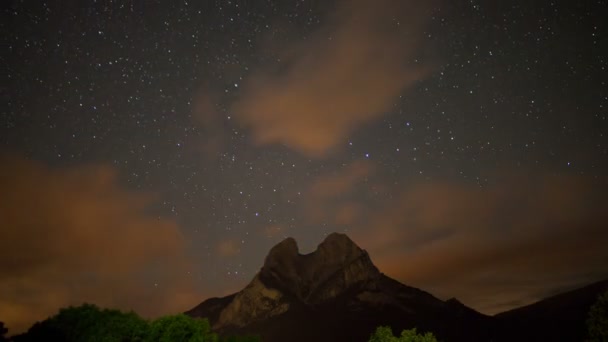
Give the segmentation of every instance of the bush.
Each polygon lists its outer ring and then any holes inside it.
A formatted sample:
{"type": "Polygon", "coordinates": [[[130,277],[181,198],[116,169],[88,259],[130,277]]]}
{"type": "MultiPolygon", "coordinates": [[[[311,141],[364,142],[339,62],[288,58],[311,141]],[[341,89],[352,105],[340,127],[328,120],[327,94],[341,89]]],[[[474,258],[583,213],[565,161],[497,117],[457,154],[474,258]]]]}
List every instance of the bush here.
{"type": "Polygon", "coordinates": [[[208,320],[192,318],[183,314],[161,317],[151,323],[150,330],[147,341],[168,342],[178,341],[191,342],[218,342],[218,336],[211,332],[211,328],[208,320]]]}
{"type": "Polygon", "coordinates": [[[588,315],[587,324],[588,331],[589,337],[588,342],[603,342],[608,341],[608,291],[605,291],[591,308],[588,315]]]}
{"type": "Polygon", "coordinates": [[[69,307],[60,310],[58,314],[44,321],[34,324],[26,333],[12,338],[16,342],[21,342],[45,340],[60,341],[104,342],[145,341],[148,329],[148,323],[133,312],[125,313],[118,310],[100,309],[96,305],[85,304],[78,307],[69,307]]]}
{"type": "Polygon", "coordinates": [[[217,334],[212,332],[208,319],[193,318],[183,314],[164,316],[152,321],[146,321],[133,312],[124,313],[118,310],[100,309],[96,305],[85,304],[80,306],[61,309],[58,314],[43,321],[35,323],[26,333],[13,337],[13,342],[37,342],[42,341],[65,342],[216,342],[260,342],[259,338],[251,336],[233,336],[220,340],[217,334]]]}
{"type": "Polygon", "coordinates": [[[391,328],[387,326],[382,326],[377,328],[375,332],[370,336],[369,342],[437,342],[437,340],[433,334],[429,332],[422,334],[417,333],[416,328],[411,329],[402,331],[399,337],[394,336],[391,328]]]}
{"type": "Polygon", "coordinates": [[[0,320],[0,342],[4,342],[8,341],[8,340],[5,335],[8,333],[8,329],[5,326],[4,322],[1,322],[0,320]]]}

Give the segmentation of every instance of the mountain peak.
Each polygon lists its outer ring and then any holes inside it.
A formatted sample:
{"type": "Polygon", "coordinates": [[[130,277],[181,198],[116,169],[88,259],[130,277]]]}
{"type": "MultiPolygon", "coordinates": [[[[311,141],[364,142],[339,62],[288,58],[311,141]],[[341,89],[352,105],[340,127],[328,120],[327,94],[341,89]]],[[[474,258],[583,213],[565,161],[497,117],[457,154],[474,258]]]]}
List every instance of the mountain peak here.
{"type": "Polygon", "coordinates": [[[272,267],[277,264],[280,264],[282,260],[289,259],[293,259],[299,255],[299,249],[296,241],[292,238],[288,237],[273,247],[272,247],[267,256],[263,265],[267,266],[272,267]]]}
{"type": "Polygon", "coordinates": [[[273,248],[283,249],[298,253],[299,249],[299,248],[295,239],[291,237],[287,237],[279,243],[272,248],[275,249],[273,248]]]}
{"type": "Polygon", "coordinates": [[[326,236],[326,238],[318,245],[317,250],[326,249],[331,249],[336,248],[342,251],[346,251],[353,250],[362,251],[346,234],[334,232],[326,236]]]}
{"type": "Polygon", "coordinates": [[[354,244],[354,243],[346,234],[335,232],[333,232],[326,236],[326,237],[320,245],[327,244],[325,243],[339,242],[347,244],[354,244]]]}
{"type": "Polygon", "coordinates": [[[356,245],[346,234],[332,233],[327,236],[314,252],[305,255],[299,254],[296,241],[292,238],[288,238],[273,247],[270,251],[260,272],[260,279],[269,286],[276,288],[305,302],[314,302],[330,296],[322,289],[326,287],[326,282],[332,277],[338,279],[339,287],[331,290],[332,296],[356,283],[379,274],[378,270],[371,262],[367,253],[356,245]]]}
{"type": "Polygon", "coordinates": [[[318,254],[320,258],[326,263],[337,265],[347,263],[365,252],[351,240],[346,234],[336,233],[330,233],[317,248],[317,250],[313,253],[318,254]]]}

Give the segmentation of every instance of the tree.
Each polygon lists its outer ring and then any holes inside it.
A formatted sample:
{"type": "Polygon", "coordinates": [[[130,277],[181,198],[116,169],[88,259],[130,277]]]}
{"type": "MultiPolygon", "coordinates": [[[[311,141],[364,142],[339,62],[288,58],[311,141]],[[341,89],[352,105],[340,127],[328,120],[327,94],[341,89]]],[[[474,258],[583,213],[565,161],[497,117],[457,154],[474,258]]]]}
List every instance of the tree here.
{"type": "Polygon", "coordinates": [[[183,314],[162,317],[152,322],[150,326],[150,331],[146,341],[165,342],[181,341],[186,342],[218,342],[219,339],[217,335],[211,332],[211,328],[208,319],[193,318],[183,314]]]}
{"type": "Polygon", "coordinates": [[[407,330],[403,330],[399,339],[400,342],[437,342],[437,340],[434,335],[430,332],[426,332],[425,334],[419,334],[416,332],[416,328],[412,328],[414,329],[407,330]]]}
{"type": "Polygon", "coordinates": [[[5,326],[4,322],[1,322],[0,320],[0,342],[4,342],[8,341],[7,337],[5,336],[8,332],[8,330],[5,326]]]}
{"type": "Polygon", "coordinates": [[[433,334],[429,332],[422,334],[417,333],[416,328],[411,329],[402,331],[399,337],[394,336],[391,328],[387,326],[379,326],[376,330],[370,337],[369,342],[437,342],[437,340],[433,334]]]}
{"type": "Polygon", "coordinates": [[[125,313],[118,310],[100,309],[96,305],[84,304],[77,307],[70,307],[61,309],[58,314],[43,321],[35,323],[25,334],[14,337],[14,342],[22,342],[47,340],[61,342],[96,342],[100,341],[109,342],[135,342],[144,341],[148,332],[148,323],[133,312],[125,313]]]}
{"type": "Polygon", "coordinates": [[[587,324],[589,338],[588,341],[591,342],[604,342],[608,341],[608,290],[599,296],[597,301],[593,305],[590,310],[588,315],[587,324]]]}
{"type": "Polygon", "coordinates": [[[369,342],[398,342],[398,338],[394,336],[391,328],[387,326],[379,326],[372,335],[369,340],[369,342]]]}
{"type": "Polygon", "coordinates": [[[151,322],[143,319],[133,312],[124,313],[118,310],[108,309],[101,309],[91,304],[84,304],[77,307],[62,308],[57,314],[41,322],[37,322],[25,333],[11,338],[15,342],[35,342],[42,341],[65,342],[260,342],[259,338],[254,336],[232,336],[221,340],[217,334],[212,332],[208,319],[195,318],[182,314],[161,317],[151,322]]]}

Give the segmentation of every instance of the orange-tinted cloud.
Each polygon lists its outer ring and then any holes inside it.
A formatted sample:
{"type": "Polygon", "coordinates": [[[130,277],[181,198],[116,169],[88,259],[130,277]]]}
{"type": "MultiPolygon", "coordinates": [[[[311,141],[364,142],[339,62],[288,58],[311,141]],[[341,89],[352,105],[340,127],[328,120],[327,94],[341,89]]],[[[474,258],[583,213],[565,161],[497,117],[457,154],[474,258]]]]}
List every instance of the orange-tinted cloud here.
{"type": "Polygon", "coordinates": [[[239,254],[241,250],[239,245],[236,241],[232,240],[223,240],[218,243],[217,248],[217,253],[222,257],[231,257],[235,256],[239,254]]]}
{"type": "Polygon", "coordinates": [[[309,193],[315,200],[333,198],[341,196],[351,191],[358,182],[362,181],[373,172],[373,165],[369,162],[362,160],[358,160],[348,165],[340,171],[333,174],[328,174],[318,178],[310,187],[309,193]]]}
{"type": "Polygon", "coordinates": [[[271,226],[266,226],[262,229],[262,233],[264,237],[271,239],[274,239],[280,237],[284,235],[284,231],[282,226],[278,225],[269,225],[271,226]]]}
{"type": "Polygon", "coordinates": [[[335,216],[334,223],[339,226],[351,226],[355,225],[363,212],[363,206],[353,201],[344,203],[337,207],[335,212],[335,216]]]}
{"type": "Polygon", "coordinates": [[[528,303],[546,296],[548,291],[567,288],[607,277],[608,243],[608,201],[605,196],[606,182],[593,184],[582,178],[569,176],[529,176],[507,178],[496,185],[483,188],[474,185],[440,182],[414,185],[403,191],[401,195],[372,216],[369,223],[358,227],[353,234],[354,239],[370,252],[371,257],[381,270],[405,283],[420,287],[441,296],[456,296],[467,304],[487,313],[492,313],[528,303]]]}
{"type": "Polygon", "coordinates": [[[146,209],[154,200],[153,196],[125,190],[117,182],[117,171],[109,166],[93,165],[64,168],[52,168],[40,163],[13,156],[0,156],[0,273],[0,316],[14,333],[25,329],[35,321],[43,319],[65,306],[91,302],[103,306],[134,310],[145,316],[171,313],[186,309],[201,298],[202,294],[197,292],[185,275],[191,266],[184,255],[185,243],[175,222],[146,214],[146,209]]]}
{"type": "Polygon", "coordinates": [[[344,197],[355,193],[359,186],[365,183],[366,179],[374,173],[374,167],[370,162],[363,160],[359,160],[348,165],[338,172],[324,175],[316,179],[305,193],[305,200],[303,208],[305,211],[305,216],[311,223],[332,222],[339,224],[346,224],[354,221],[362,211],[361,206],[355,202],[344,202],[340,200],[344,197]]]}
{"type": "Polygon", "coordinates": [[[406,0],[383,0],[371,2],[366,0],[352,0],[339,3],[333,15],[328,16],[326,24],[307,38],[294,43],[276,47],[284,67],[277,72],[264,69],[254,70],[247,81],[243,84],[240,96],[231,107],[231,111],[240,124],[250,128],[256,145],[282,144],[313,157],[326,156],[335,146],[345,143],[348,135],[361,126],[379,118],[389,111],[403,91],[428,74],[429,66],[414,62],[421,49],[420,43],[428,16],[426,2],[406,0]]]}

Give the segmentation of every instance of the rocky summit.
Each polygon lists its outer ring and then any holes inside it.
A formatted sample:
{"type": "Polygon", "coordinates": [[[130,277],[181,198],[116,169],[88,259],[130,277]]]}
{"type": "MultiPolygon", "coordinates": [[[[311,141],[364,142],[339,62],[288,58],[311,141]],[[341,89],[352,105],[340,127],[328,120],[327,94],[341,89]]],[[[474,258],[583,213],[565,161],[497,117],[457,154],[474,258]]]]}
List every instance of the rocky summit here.
{"type": "Polygon", "coordinates": [[[332,233],[311,254],[300,254],[296,240],[287,238],[272,248],[267,256],[261,269],[244,289],[227,297],[208,299],[186,313],[193,317],[208,317],[214,329],[221,333],[254,334],[261,335],[263,342],[300,341],[334,342],[338,341],[365,342],[377,326],[389,325],[396,331],[416,327],[420,331],[431,331],[442,341],[501,341],[501,331],[509,329],[500,318],[486,316],[454,299],[443,301],[426,292],[403,284],[382,274],[373,264],[367,252],[359,247],[345,234],[332,233]]]}
{"type": "Polygon", "coordinates": [[[344,234],[332,233],[320,244],[315,252],[305,255],[300,254],[295,240],[291,238],[286,239],[271,249],[259,274],[263,282],[296,299],[306,304],[318,304],[335,297],[357,284],[377,278],[380,274],[378,270],[372,263],[367,252],[361,249],[344,234]]]}
{"type": "Polygon", "coordinates": [[[227,304],[222,307],[211,307],[213,303],[220,303],[221,299],[205,303],[189,312],[198,316],[211,313],[210,317],[217,318],[212,322],[215,328],[240,328],[259,321],[282,314],[293,307],[314,306],[328,301],[339,296],[355,286],[368,282],[372,282],[380,276],[380,272],[372,263],[367,252],[361,249],[344,234],[332,233],[320,244],[315,252],[304,255],[300,254],[296,241],[292,238],[287,238],[272,248],[266,258],[262,269],[244,289],[223,302],[227,304]]]}

